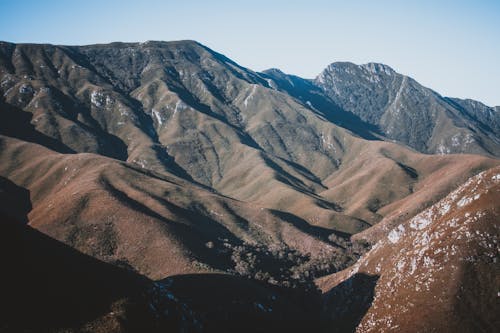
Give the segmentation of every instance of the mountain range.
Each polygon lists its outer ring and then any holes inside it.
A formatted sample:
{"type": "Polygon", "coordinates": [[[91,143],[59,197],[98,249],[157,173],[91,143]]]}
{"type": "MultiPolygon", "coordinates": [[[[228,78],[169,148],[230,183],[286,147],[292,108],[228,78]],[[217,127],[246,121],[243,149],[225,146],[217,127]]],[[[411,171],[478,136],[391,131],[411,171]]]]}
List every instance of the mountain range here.
{"type": "MultiPolygon", "coordinates": [[[[113,281],[113,274],[129,276],[132,293],[116,292],[137,308],[121,312],[134,325],[157,321],[156,329],[183,326],[202,331],[234,331],[240,321],[251,323],[260,331],[305,329],[293,320],[284,325],[282,318],[297,318],[315,323],[318,330],[364,331],[379,330],[398,307],[383,313],[375,309],[382,299],[401,289],[381,290],[380,282],[395,278],[394,262],[412,251],[410,244],[399,248],[386,238],[397,233],[407,245],[420,236],[422,227],[406,233],[407,224],[439,206],[447,196],[472,177],[489,171],[487,187],[460,187],[471,196],[493,196],[476,208],[479,216],[466,231],[480,242],[499,248],[495,237],[478,238],[475,232],[498,232],[498,176],[500,150],[500,107],[489,107],[476,101],[445,97],[382,64],[332,63],[313,80],[286,74],[275,68],[257,73],[194,41],[160,42],[146,42],[80,46],[0,43],[0,189],[2,217],[23,229],[8,229],[10,233],[30,233],[51,242],[85,262],[95,259],[96,270],[113,281]],[[346,315],[341,312],[342,302],[360,295],[365,299],[346,315]],[[361,276],[351,272],[372,258],[378,269],[367,267],[361,276]],[[230,287],[219,302],[210,291],[226,284],[230,287]],[[170,315],[147,309],[150,302],[172,309],[170,315]],[[343,283],[356,290],[344,291],[343,283]],[[169,326],[176,319],[182,326],[169,326]]],[[[475,329],[492,332],[499,324],[487,314],[499,307],[489,294],[455,288],[443,300],[443,313],[467,314],[467,309],[485,296],[492,306],[479,310],[477,325],[439,326],[440,313],[422,327],[416,324],[423,318],[412,315],[398,325],[400,331],[475,329]],[[455,294],[466,293],[467,302],[456,306],[455,294]]],[[[67,323],[60,321],[41,322],[47,330],[86,330],[92,324],[119,332],[133,328],[119,324],[106,311],[67,323]]],[[[462,275],[456,275],[456,286],[470,283],[477,274],[488,285],[499,283],[492,276],[498,264],[471,260],[462,275]]],[[[443,224],[443,240],[467,253],[475,251],[448,235],[447,216],[444,212],[436,224],[443,224]]],[[[435,295],[431,292],[422,294],[412,313],[435,295]]],[[[109,309],[115,307],[105,296],[91,300],[109,309]]],[[[446,273],[462,269],[450,261],[446,273]]],[[[414,264],[427,271],[426,261],[418,259],[414,264]]],[[[54,260],[56,250],[46,252],[48,260],[54,260]]],[[[400,306],[408,293],[393,301],[400,306]]],[[[31,257],[19,259],[31,265],[31,257]]]]}

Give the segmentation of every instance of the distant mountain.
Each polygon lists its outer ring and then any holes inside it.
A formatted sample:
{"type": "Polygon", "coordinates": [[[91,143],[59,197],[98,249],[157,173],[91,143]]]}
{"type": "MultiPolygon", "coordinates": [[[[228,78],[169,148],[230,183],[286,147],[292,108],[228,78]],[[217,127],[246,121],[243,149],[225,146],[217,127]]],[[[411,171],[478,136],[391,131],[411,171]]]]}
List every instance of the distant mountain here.
{"type": "Polygon", "coordinates": [[[473,121],[479,123],[481,127],[490,132],[495,134],[497,138],[500,132],[500,118],[499,114],[500,108],[498,107],[489,107],[480,102],[469,99],[446,98],[456,109],[461,110],[465,117],[467,117],[473,121]]]}
{"type": "Polygon", "coordinates": [[[364,65],[357,65],[345,62],[338,62],[328,66],[314,81],[335,102],[345,110],[351,112],[370,124],[377,126],[385,137],[398,141],[424,153],[475,153],[499,156],[500,131],[499,131],[500,114],[476,101],[464,102],[442,97],[437,93],[424,87],[411,78],[398,73],[386,65],[371,63],[364,65]]]}
{"type": "Polygon", "coordinates": [[[435,154],[470,153],[499,156],[500,152],[500,115],[495,108],[488,107],[477,101],[442,97],[437,93],[421,85],[409,77],[399,74],[387,65],[372,63],[357,65],[347,62],[337,62],[331,64],[313,80],[307,80],[291,75],[285,74],[275,69],[264,71],[264,74],[275,81],[279,87],[305,103],[313,109],[319,110],[327,116],[340,115],[344,118],[339,124],[360,134],[369,132],[384,140],[394,140],[421,152],[435,154]]]}

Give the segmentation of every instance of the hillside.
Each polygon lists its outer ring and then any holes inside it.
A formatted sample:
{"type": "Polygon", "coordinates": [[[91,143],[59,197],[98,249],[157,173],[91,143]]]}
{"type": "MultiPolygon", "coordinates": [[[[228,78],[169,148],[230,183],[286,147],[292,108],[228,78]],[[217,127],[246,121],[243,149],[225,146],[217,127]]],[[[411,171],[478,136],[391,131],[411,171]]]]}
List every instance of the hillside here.
{"type": "Polygon", "coordinates": [[[282,288],[236,276],[217,274],[176,275],[161,281],[154,282],[124,267],[107,264],[79,252],[31,228],[8,216],[1,214],[0,219],[0,255],[3,270],[0,279],[1,303],[0,332],[117,332],[231,332],[236,330],[241,332],[270,331],[303,332],[306,328],[317,327],[321,324],[320,311],[320,302],[315,298],[304,295],[302,291],[282,288]]]}
{"type": "MultiPolygon", "coordinates": [[[[408,195],[417,183],[450,164],[462,163],[463,158],[436,159],[436,167],[424,170],[415,163],[408,163],[414,153],[398,145],[376,142],[376,130],[353,113],[337,108],[319,111],[279,88],[277,83],[266,76],[241,67],[225,57],[195,42],[172,42],[118,43],[77,47],[1,43],[2,100],[3,134],[40,144],[62,153],[94,153],[125,161],[158,173],[172,174],[227,196],[266,208],[289,212],[312,224],[350,233],[359,231],[384,218],[383,207],[408,195]],[[376,170],[378,180],[398,174],[399,181],[393,184],[382,199],[377,193],[354,203],[342,202],[344,194],[335,194],[329,183],[338,175],[353,188],[366,187],[364,178],[355,176],[360,168],[358,155],[366,153],[388,167],[376,170]]],[[[478,163],[478,167],[463,166],[472,171],[491,166],[494,161],[470,157],[478,163]]],[[[445,190],[450,190],[473,173],[466,173],[459,179],[450,180],[445,190]]],[[[431,196],[431,202],[438,198],[431,196]]]]}
{"type": "MultiPolygon", "coordinates": [[[[98,311],[82,317],[74,316],[66,326],[71,330],[135,331],[145,320],[159,330],[169,327],[197,331],[239,331],[256,327],[261,331],[294,331],[335,329],[364,331],[390,325],[377,305],[381,301],[401,310],[407,287],[415,283],[393,269],[410,265],[399,262],[417,246],[425,228],[416,223],[432,212],[433,226],[442,225],[435,237],[465,256],[483,255],[480,241],[469,246],[453,236],[458,222],[477,215],[478,219],[459,232],[487,233],[491,244],[498,222],[497,174],[500,152],[498,107],[492,108],[475,101],[444,97],[382,64],[333,63],[313,81],[271,69],[259,74],[194,41],[151,42],[77,46],[0,43],[0,216],[10,223],[4,238],[14,235],[6,248],[18,249],[25,233],[29,244],[26,255],[9,262],[14,272],[6,286],[39,274],[47,281],[76,280],[85,290],[106,290],[97,299],[83,295],[83,304],[98,311]],[[354,303],[347,314],[340,309],[351,300],[351,292],[368,302],[354,303]],[[465,192],[482,199],[461,204],[457,195],[465,192]],[[87,275],[77,277],[82,268],[103,276],[102,284],[87,275]],[[395,278],[402,282],[392,289],[380,289],[395,278]],[[326,293],[323,313],[319,287],[326,293]],[[113,279],[123,279],[123,284],[111,287],[113,279]],[[475,189],[471,187],[471,179],[481,180],[475,189]],[[445,202],[456,208],[441,211],[445,202]],[[74,261],[67,270],[58,267],[74,261]],[[54,253],[65,253],[61,262],[54,253]],[[115,308],[124,317],[114,318],[115,308]],[[44,257],[49,268],[43,273],[44,257]],[[392,242],[398,234],[402,241],[392,242]]],[[[476,266],[451,257],[442,262],[458,287],[477,276],[491,288],[492,265],[476,266]]],[[[460,317],[469,305],[456,305],[449,294],[443,296],[439,312],[420,329],[452,329],[460,326],[439,326],[439,320],[460,317]]],[[[48,290],[58,293],[53,312],[69,303],[68,312],[76,312],[79,295],[69,299],[72,283],[57,291],[57,283],[48,290]]],[[[54,331],[66,329],[46,312],[37,315],[35,307],[29,310],[34,319],[53,318],[43,326],[54,331]]],[[[486,307],[478,320],[479,329],[490,330],[493,324],[486,307]]],[[[468,301],[484,300],[491,307],[493,303],[475,289],[464,290],[468,301]]],[[[417,319],[402,316],[394,325],[414,330],[417,319]]],[[[428,258],[421,271],[436,281],[444,277],[431,270],[428,258]]],[[[36,286],[23,293],[22,304],[33,288],[43,300],[48,295],[36,286]]],[[[415,304],[424,304],[432,294],[415,296],[415,304]]],[[[474,323],[458,320],[466,329],[475,330],[474,323]]],[[[8,324],[23,328],[21,316],[8,324]]],[[[441,263],[438,255],[431,263],[441,263]]],[[[14,293],[7,303],[16,301],[14,293]]]]}
{"type": "Polygon", "coordinates": [[[499,308],[497,291],[500,286],[498,258],[499,251],[498,238],[499,230],[500,168],[496,167],[472,178],[436,204],[409,220],[394,228],[352,267],[344,271],[319,279],[318,284],[325,293],[326,306],[333,321],[350,322],[357,332],[378,332],[382,330],[396,332],[496,332],[500,327],[500,322],[497,315],[499,308]],[[346,305],[341,302],[347,300],[352,313],[348,309],[338,310],[346,305]]]}

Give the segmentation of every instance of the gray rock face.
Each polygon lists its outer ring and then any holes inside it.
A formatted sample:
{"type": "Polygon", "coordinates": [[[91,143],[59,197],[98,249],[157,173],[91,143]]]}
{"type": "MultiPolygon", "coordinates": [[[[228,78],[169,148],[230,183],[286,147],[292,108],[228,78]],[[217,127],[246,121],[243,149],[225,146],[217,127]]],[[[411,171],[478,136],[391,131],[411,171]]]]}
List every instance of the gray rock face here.
{"type": "Polygon", "coordinates": [[[463,101],[456,99],[444,98],[437,93],[421,85],[413,79],[398,73],[386,65],[371,63],[360,65],[344,62],[337,62],[328,66],[314,81],[317,86],[321,87],[326,95],[343,109],[360,117],[363,121],[378,127],[383,136],[407,145],[421,152],[428,153],[475,153],[499,156],[500,132],[498,126],[500,115],[494,108],[489,108],[476,101],[463,101]]]}
{"type": "Polygon", "coordinates": [[[500,130],[500,107],[489,107],[480,102],[474,100],[468,99],[446,98],[450,104],[452,104],[454,107],[462,112],[464,116],[472,121],[479,123],[482,128],[486,131],[494,133],[498,137],[500,130]]]}

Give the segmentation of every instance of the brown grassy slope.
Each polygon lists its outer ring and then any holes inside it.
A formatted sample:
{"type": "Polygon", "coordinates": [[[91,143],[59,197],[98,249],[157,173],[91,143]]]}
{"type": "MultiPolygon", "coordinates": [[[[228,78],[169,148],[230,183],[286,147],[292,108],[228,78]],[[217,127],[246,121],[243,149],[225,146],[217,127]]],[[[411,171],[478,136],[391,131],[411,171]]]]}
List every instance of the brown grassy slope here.
{"type": "Polygon", "coordinates": [[[259,74],[238,65],[221,55],[195,42],[175,42],[119,43],[78,47],[0,43],[0,70],[3,99],[0,107],[1,133],[41,144],[60,152],[90,152],[128,161],[143,168],[167,175],[171,174],[206,185],[225,195],[263,207],[290,212],[313,224],[350,233],[357,232],[393,213],[397,209],[389,205],[410,195],[422,179],[431,179],[430,174],[459,163],[463,178],[445,177],[439,190],[409,209],[409,215],[434,202],[468,176],[492,166],[494,162],[471,157],[437,159],[432,169],[424,167],[430,160],[397,145],[361,140],[352,132],[336,125],[339,110],[324,110],[323,116],[283,91],[276,90],[259,74]],[[413,167],[419,178],[415,180],[410,171],[413,167]]]}
{"type": "Polygon", "coordinates": [[[201,271],[199,267],[193,266],[193,261],[201,261],[215,267],[225,268],[225,264],[216,252],[208,250],[205,244],[210,241],[217,243],[226,241],[235,246],[244,242],[274,245],[285,244],[304,253],[316,254],[334,249],[332,245],[319,239],[317,234],[308,232],[306,224],[268,210],[221,196],[190,184],[174,176],[156,175],[111,159],[92,154],[60,155],[40,146],[1,136],[1,157],[0,175],[29,191],[31,210],[28,215],[29,225],[83,252],[108,262],[123,262],[151,278],[161,278],[169,275],[201,271]]]}
{"type": "MultiPolygon", "coordinates": [[[[338,171],[329,176],[324,182],[328,189],[320,193],[321,196],[344,207],[343,213],[363,220],[372,225],[377,224],[377,228],[387,224],[395,224],[413,216],[442,198],[470,177],[485,169],[498,165],[499,161],[476,155],[427,155],[409,151],[395,144],[379,141],[367,141],[357,140],[346,155],[338,171]]],[[[362,232],[354,238],[376,241],[374,232],[370,232],[370,238],[362,232]]],[[[337,219],[332,218],[330,224],[337,219]]],[[[342,223],[341,219],[337,220],[342,223]]]]}
{"type": "MultiPolygon", "coordinates": [[[[366,311],[356,329],[357,332],[378,332],[382,331],[407,332],[497,332],[500,327],[498,318],[499,306],[497,293],[500,287],[498,258],[499,254],[498,236],[499,232],[500,168],[496,167],[471,178],[464,184],[436,204],[391,231],[388,236],[382,239],[352,267],[344,271],[319,279],[317,283],[325,293],[326,305],[335,305],[335,299],[329,296],[341,294],[341,289],[353,291],[349,299],[367,300],[366,311]],[[357,286],[347,289],[341,283],[357,274],[379,277],[372,289],[356,295],[357,286]]],[[[330,316],[338,318],[338,308],[328,308],[330,316]]]]}
{"type": "MultiPolygon", "coordinates": [[[[0,70],[4,100],[0,114],[9,126],[2,133],[23,139],[43,143],[29,134],[21,135],[22,129],[29,128],[60,143],[62,147],[78,152],[91,152],[122,159],[157,172],[171,172],[189,180],[193,179],[240,200],[260,200],[259,204],[278,209],[322,189],[321,181],[315,173],[319,172],[323,176],[333,171],[337,162],[332,151],[322,149],[320,137],[323,132],[346,132],[319,120],[304,107],[285,94],[268,88],[262,78],[196,43],[187,41],[170,43],[118,44],[73,48],[44,45],[18,45],[3,43],[0,70]],[[15,113],[24,115],[15,123],[10,120],[15,113]],[[289,199],[285,202],[275,199],[286,194],[289,199]]],[[[315,206],[316,197],[308,199],[315,206]]],[[[52,149],[54,145],[45,144],[52,149]]]]}

